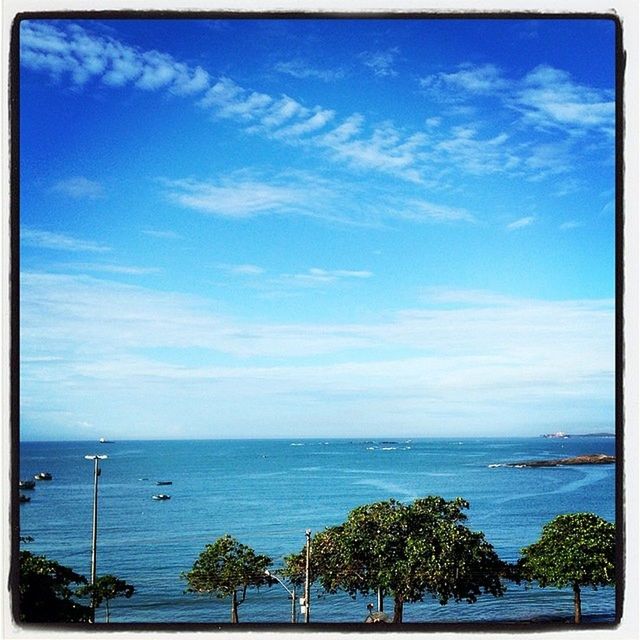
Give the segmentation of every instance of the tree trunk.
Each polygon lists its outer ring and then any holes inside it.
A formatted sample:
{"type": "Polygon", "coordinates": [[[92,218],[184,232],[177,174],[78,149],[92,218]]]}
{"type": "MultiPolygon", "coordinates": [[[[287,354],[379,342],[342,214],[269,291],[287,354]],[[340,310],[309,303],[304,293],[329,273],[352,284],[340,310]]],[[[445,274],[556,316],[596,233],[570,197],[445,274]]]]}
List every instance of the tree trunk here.
{"type": "Polygon", "coordinates": [[[235,589],[232,594],[231,611],[231,623],[234,624],[239,622],[238,617],[238,607],[237,594],[235,589]]]}
{"type": "Polygon", "coordinates": [[[105,599],[105,608],[106,612],[105,619],[106,623],[109,623],[110,619],[110,613],[109,604],[109,600],[107,599],[105,599]]]}
{"type": "Polygon", "coordinates": [[[403,597],[400,595],[395,595],[394,602],[394,611],[392,623],[402,623],[403,613],[403,597]]]}
{"type": "Polygon", "coordinates": [[[581,624],[581,604],[580,587],[577,582],[573,584],[574,602],[574,620],[575,624],[581,624]]]}
{"type": "Polygon", "coordinates": [[[383,612],[384,608],[384,592],[382,587],[378,587],[377,596],[377,609],[379,612],[383,612]]]}

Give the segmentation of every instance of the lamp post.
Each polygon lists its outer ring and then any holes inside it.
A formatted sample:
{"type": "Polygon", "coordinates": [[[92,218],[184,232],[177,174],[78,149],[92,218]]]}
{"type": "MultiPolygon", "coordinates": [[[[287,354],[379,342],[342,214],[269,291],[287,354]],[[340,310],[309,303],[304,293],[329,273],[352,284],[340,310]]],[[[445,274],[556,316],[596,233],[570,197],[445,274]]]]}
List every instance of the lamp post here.
{"type": "Polygon", "coordinates": [[[287,587],[284,583],[277,575],[272,573],[268,570],[265,570],[265,575],[274,579],[287,591],[292,602],[291,611],[291,623],[294,624],[296,623],[296,601],[295,584],[292,590],[287,587]]]}
{"type": "MultiPolygon", "coordinates": [[[[96,580],[96,568],[97,546],[98,500],[98,479],[101,473],[98,461],[107,459],[108,455],[95,455],[84,455],[85,459],[94,460],[94,482],[93,505],[92,549],[91,562],[91,569],[90,584],[94,587],[96,580]]],[[[91,623],[95,622],[95,594],[92,593],[91,614],[91,623]]]]}
{"type": "Polygon", "coordinates": [[[305,623],[310,623],[310,565],[311,543],[311,530],[306,528],[306,546],[305,569],[305,591],[304,595],[305,605],[305,623]]]}

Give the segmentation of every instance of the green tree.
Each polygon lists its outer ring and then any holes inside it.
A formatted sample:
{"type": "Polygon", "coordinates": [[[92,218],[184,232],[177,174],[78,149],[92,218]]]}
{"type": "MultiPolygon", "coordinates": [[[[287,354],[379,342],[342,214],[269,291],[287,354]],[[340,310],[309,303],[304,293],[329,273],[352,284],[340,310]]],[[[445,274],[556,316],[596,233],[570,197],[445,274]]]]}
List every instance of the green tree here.
{"type": "Polygon", "coordinates": [[[239,542],[229,535],[224,535],[211,544],[208,544],[198,557],[190,571],[182,574],[188,585],[187,592],[215,594],[219,598],[231,597],[231,623],[238,623],[238,607],[246,600],[247,588],[273,584],[273,580],[265,574],[272,561],[268,556],[256,554],[254,550],[239,542]]]}
{"type": "Polygon", "coordinates": [[[522,549],[517,568],[519,577],[529,582],[535,581],[542,587],[553,586],[559,588],[572,587],[574,599],[574,621],[579,624],[582,616],[581,589],[588,586],[595,589],[599,586],[612,585],[615,581],[615,525],[591,513],[572,513],[558,516],[544,526],[539,540],[533,544],[522,549]]]}
{"type": "MultiPolygon", "coordinates": [[[[320,532],[312,539],[311,578],[320,582],[323,589],[330,593],[343,590],[354,596],[357,592],[366,595],[376,591],[394,598],[393,622],[402,623],[404,603],[420,601],[427,592],[444,605],[450,600],[474,602],[482,592],[498,596],[504,593],[502,578],[506,568],[481,532],[473,532],[462,524],[466,517],[462,510],[468,508],[468,503],[460,498],[449,501],[433,495],[406,505],[392,499],[358,507],[351,511],[343,524],[320,532]]],[[[299,582],[302,578],[303,553],[285,558],[288,575],[299,582]]]]}
{"type": "Polygon", "coordinates": [[[109,574],[98,577],[94,585],[84,585],[76,591],[77,595],[83,597],[90,596],[95,607],[99,607],[104,602],[105,604],[105,622],[109,623],[110,617],[110,600],[120,597],[131,598],[135,590],[134,586],[129,584],[113,575],[109,574]]]}
{"type": "Polygon", "coordinates": [[[43,556],[39,556],[23,550],[19,555],[19,618],[20,622],[37,623],[90,622],[91,618],[91,608],[81,604],[74,599],[75,592],[70,585],[86,583],[86,578],[73,570],[43,556]]]}

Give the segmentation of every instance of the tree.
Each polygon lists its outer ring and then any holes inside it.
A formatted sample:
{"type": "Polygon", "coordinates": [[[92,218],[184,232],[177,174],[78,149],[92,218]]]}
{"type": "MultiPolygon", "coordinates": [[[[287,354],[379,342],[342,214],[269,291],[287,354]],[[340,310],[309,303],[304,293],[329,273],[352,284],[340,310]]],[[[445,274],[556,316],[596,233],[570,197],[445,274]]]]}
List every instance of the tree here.
{"type": "Polygon", "coordinates": [[[266,573],[267,569],[273,561],[266,555],[256,555],[253,549],[239,542],[229,535],[224,535],[211,544],[207,545],[195,562],[191,571],[181,574],[188,584],[187,592],[204,593],[213,593],[219,598],[231,597],[231,623],[238,623],[238,608],[245,600],[248,587],[272,586],[273,581],[266,573]]]}
{"type": "Polygon", "coordinates": [[[522,549],[517,568],[520,577],[529,582],[536,581],[540,587],[553,586],[559,588],[572,587],[574,599],[574,620],[576,624],[581,623],[581,588],[589,586],[594,589],[600,586],[615,584],[615,525],[606,521],[593,513],[572,513],[558,516],[544,526],[539,540],[533,544],[522,549]]]}
{"type": "Polygon", "coordinates": [[[20,551],[19,558],[19,618],[20,622],[38,623],[87,622],[91,621],[91,608],[83,605],[74,600],[74,591],[71,587],[72,584],[86,584],[86,578],[73,570],[43,556],[35,555],[27,551],[20,551]]]}
{"type": "MultiPolygon", "coordinates": [[[[376,591],[394,598],[393,622],[402,623],[404,603],[420,601],[428,592],[444,606],[449,600],[475,602],[481,592],[499,596],[505,591],[501,578],[506,568],[482,533],[472,531],[460,523],[467,518],[461,510],[469,507],[468,503],[460,498],[450,501],[432,495],[407,505],[392,499],[358,507],[351,511],[343,525],[326,529],[315,536],[312,545],[311,570],[313,580],[317,580],[329,594],[342,589],[354,597],[357,592],[366,595],[376,591]]],[[[289,576],[300,581],[301,553],[285,559],[289,576]]]]}
{"type": "Polygon", "coordinates": [[[87,596],[91,597],[94,607],[99,607],[104,600],[105,606],[105,622],[109,623],[110,617],[110,609],[109,604],[112,599],[119,597],[131,598],[135,590],[134,586],[129,584],[113,575],[108,574],[103,576],[98,577],[94,585],[84,585],[76,591],[78,596],[87,596]]]}

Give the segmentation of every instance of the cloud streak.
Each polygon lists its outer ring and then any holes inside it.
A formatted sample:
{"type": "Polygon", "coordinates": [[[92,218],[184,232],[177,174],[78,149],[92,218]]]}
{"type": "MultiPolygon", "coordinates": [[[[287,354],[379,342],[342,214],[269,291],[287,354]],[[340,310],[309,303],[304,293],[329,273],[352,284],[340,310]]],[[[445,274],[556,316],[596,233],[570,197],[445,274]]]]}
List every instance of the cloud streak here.
{"type": "MultiPolygon", "coordinates": [[[[224,412],[251,396],[253,405],[272,416],[314,408],[326,419],[336,411],[354,411],[365,402],[391,421],[422,411],[426,421],[436,406],[453,420],[470,417],[460,406],[460,397],[475,415],[500,420],[516,406],[536,406],[536,416],[550,408],[580,418],[586,401],[611,408],[614,364],[613,300],[577,300],[555,301],[520,299],[480,291],[427,290],[423,308],[398,310],[379,322],[343,324],[339,323],[248,323],[217,313],[212,303],[192,296],[158,291],[82,276],[24,273],[21,305],[23,346],[22,391],[28,397],[56,398],[54,404],[70,415],[77,411],[79,396],[98,397],[107,392],[114,403],[104,416],[87,416],[92,421],[112,421],[121,398],[144,397],[147,392],[160,401],[139,404],[143,419],[162,424],[165,393],[172,399],[172,410],[197,431],[207,412],[196,407],[215,406],[224,412]]],[[[367,278],[367,272],[314,269],[307,274],[313,277],[367,278]]],[[[25,416],[38,410],[25,403],[25,416]]]]}
{"type": "MultiPolygon", "coordinates": [[[[243,132],[279,141],[286,145],[305,145],[310,151],[323,153],[332,160],[359,170],[373,171],[416,183],[424,183],[432,173],[450,165],[474,175],[525,173],[531,177],[552,175],[527,161],[535,151],[526,145],[517,145],[505,132],[486,136],[468,128],[447,129],[441,126],[436,129],[405,131],[392,123],[369,123],[361,113],[341,115],[331,108],[321,105],[308,106],[287,95],[273,95],[248,89],[227,77],[213,78],[204,68],[190,66],[161,51],[141,51],[109,37],[96,35],[74,23],[58,26],[35,21],[23,21],[21,25],[21,63],[27,68],[48,74],[59,81],[68,76],[77,87],[96,81],[109,88],[130,85],[141,91],[160,92],[187,97],[213,117],[237,123],[243,132]]],[[[576,84],[566,72],[546,66],[537,67],[518,80],[507,79],[499,68],[490,64],[477,66],[466,64],[451,72],[442,72],[420,79],[422,89],[460,100],[466,96],[495,96],[503,107],[520,116],[523,123],[541,130],[562,130],[568,135],[578,130],[611,134],[615,104],[610,93],[576,84]]],[[[393,77],[397,73],[393,67],[400,53],[396,46],[386,50],[361,52],[360,61],[379,77],[393,77]]],[[[298,60],[280,63],[277,69],[290,75],[328,79],[329,75],[298,60]]]]}
{"type": "Polygon", "coordinates": [[[23,227],[20,231],[21,242],[26,246],[62,251],[79,252],[102,253],[112,251],[109,246],[89,240],[85,240],[76,238],[67,234],[53,232],[27,227],[23,227]]]}

